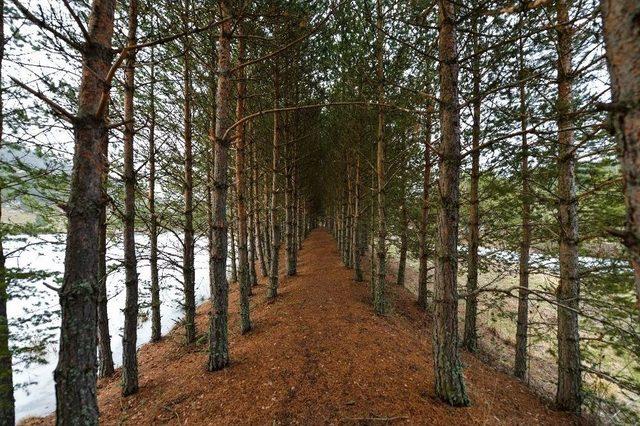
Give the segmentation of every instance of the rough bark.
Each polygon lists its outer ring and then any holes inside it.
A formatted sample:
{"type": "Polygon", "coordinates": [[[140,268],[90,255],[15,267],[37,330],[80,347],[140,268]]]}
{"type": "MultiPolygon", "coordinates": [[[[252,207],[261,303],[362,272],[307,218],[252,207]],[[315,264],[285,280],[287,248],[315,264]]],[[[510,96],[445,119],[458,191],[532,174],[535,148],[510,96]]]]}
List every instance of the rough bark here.
{"type": "MultiPolygon", "coordinates": [[[[97,317],[98,327],[98,377],[102,378],[111,376],[115,373],[115,369],[111,347],[111,340],[108,315],[107,280],[108,276],[106,254],[107,256],[107,208],[106,203],[101,208],[99,222],[99,234],[98,293],[97,317]]],[[[108,132],[104,132],[101,144],[103,161],[105,166],[101,178],[103,188],[107,187],[109,162],[108,157],[108,132]]]]}
{"type": "Polygon", "coordinates": [[[438,235],[436,247],[435,269],[434,314],[434,338],[435,381],[436,395],[444,401],[453,406],[466,406],[470,404],[466,392],[458,349],[458,331],[457,256],[459,213],[459,178],[461,161],[460,146],[460,114],[458,98],[458,74],[455,7],[453,0],[439,0],[439,46],[441,105],[440,113],[441,129],[441,150],[439,186],[440,208],[438,216],[438,235]]]}
{"type": "Polygon", "coordinates": [[[293,179],[293,164],[294,160],[293,155],[293,139],[284,142],[285,148],[285,237],[287,260],[287,276],[294,276],[297,272],[296,252],[295,245],[295,218],[294,205],[295,201],[293,179]]]}
{"type": "MultiPolygon", "coordinates": [[[[3,245],[5,234],[2,228],[2,186],[0,186],[0,425],[14,425],[15,419],[15,405],[12,370],[12,353],[9,346],[9,328],[7,312],[7,304],[8,300],[5,255],[3,245]]],[[[2,63],[4,56],[4,26],[0,24],[0,88],[2,88],[2,63]]],[[[0,95],[0,149],[2,148],[3,136],[4,114],[2,97],[0,95]]],[[[0,22],[4,22],[4,1],[0,0],[0,15],[2,19],[0,22]]]]}
{"type": "MultiPolygon", "coordinates": [[[[185,312],[184,324],[185,330],[185,344],[193,344],[196,338],[195,315],[196,306],[195,299],[195,278],[194,255],[193,198],[193,157],[192,134],[192,97],[190,52],[191,46],[189,36],[184,37],[183,54],[183,81],[184,103],[183,107],[184,119],[184,186],[183,191],[184,207],[183,276],[184,308],[185,312]]],[[[184,31],[189,27],[189,6],[190,0],[186,0],[183,21],[184,31]]]]}
{"type": "Polygon", "coordinates": [[[109,90],[105,85],[105,78],[109,70],[113,55],[111,47],[115,6],[115,0],[96,0],[92,3],[88,29],[89,41],[82,53],[82,73],[78,98],[78,109],[74,126],[74,151],[69,200],[67,206],[68,225],[63,283],[60,292],[61,318],[61,330],[58,362],[54,375],[56,386],[56,420],[58,424],[73,424],[98,425],[98,410],[96,396],[96,368],[97,312],[100,216],[101,209],[106,202],[102,180],[102,175],[106,164],[101,152],[106,130],[105,116],[98,115],[102,94],[109,90]]]}
{"type": "MultiPolygon", "coordinates": [[[[240,328],[242,335],[251,329],[249,296],[251,292],[247,238],[248,231],[247,226],[246,190],[245,173],[246,168],[245,159],[245,126],[242,124],[236,128],[236,162],[235,166],[236,174],[236,203],[238,234],[238,272],[240,311],[240,328]]],[[[241,120],[245,114],[246,80],[245,68],[243,67],[237,72],[237,91],[236,120],[241,120]]],[[[240,36],[238,43],[238,49],[237,60],[239,65],[244,62],[245,50],[245,40],[240,36]]],[[[239,29],[237,34],[242,35],[239,29]]]]}
{"type": "MultiPolygon", "coordinates": [[[[377,141],[376,158],[377,190],[377,214],[376,277],[374,289],[374,311],[379,315],[387,313],[386,286],[386,225],[385,202],[385,114],[382,104],[378,109],[377,141]]],[[[378,89],[378,100],[380,104],[384,103],[384,76],[383,63],[384,47],[383,24],[381,0],[376,0],[377,19],[376,24],[376,72],[378,89]]]]}
{"type": "MultiPolygon", "coordinates": [[[[234,213],[234,209],[232,208],[229,213],[229,232],[228,230],[229,238],[229,257],[231,269],[230,282],[234,283],[238,282],[238,266],[237,262],[236,241],[236,216],[234,213]]],[[[233,186],[230,190],[233,199],[233,186]]]]}
{"type": "Polygon", "coordinates": [[[400,243],[400,250],[396,284],[399,286],[404,286],[408,246],[408,217],[406,201],[406,189],[403,188],[402,201],[400,209],[400,224],[401,228],[400,243]]]}
{"type": "Polygon", "coordinates": [[[362,267],[363,243],[360,214],[361,216],[360,207],[361,181],[360,166],[360,158],[356,154],[355,171],[355,178],[354,209],[354,229],[353,242],[354,250],[353,259],[355,278],[356,282],[362,282],[364,278],[362,267]]]}
{"type": "Polygon", "coordinates": [[[478,17],[473,17],[472,22],[472,41],[474,56],[472,63],[473,99],[472,105],[473,109],[472,140],[472,165],[470,187],[468,264],[467,283],[466,288],[467,294],[465,306],[465,319],[462,346],[471,352],[477,351],[477,308],[478,304],[476,291],[478,284],[478,251],[480,235],[479,230],[479,198],[478,194],[480,174],[480,136],[481,102],[480,83],[481,77],[479,44],[478,17]]]}
{"type": "Polygon", "coordinates": [[[637,307],[640,311],[640,109],[640,4],[635,0],[601,0],[604,32],[607,56],[612,85],[613,108],[611,114],[611,121],[617,137],[624,183],[624,189],[627,212],[626,230],[622,240],[632,255],[632,265],[634,270],[637,307]]]}
{"type": "Polygon", "coordinates": [[[254,221],[256,240],[256,249],[259,262],[261,275],[264,277],[268,277],[267,264],[268,264],[265,253],[265,240],[263,237],[263,227],[260,219],[262,210],[260,207],[259,190],[259,178],[257,156],[257,148],[254,141],[252,152],[253,169],[252,167],[253,179],[252,186],[253,190],[254,210],[255,221],[254,221]]]}
{"type": "Polygon", "coordinates": [[[158,262],[158,220],[156,212],[155,199],[156,171],[156,157],[155,134],[156,117],[155,96],[155,50],[152,46],[151,50],[150,83],[150,107],[148,148],[149,152],[148,197],[148,203],[150,219],[149,228],[150,249],[151,307],[151,342],[158,342],[161,338],[161,331],[160,292],[158,262]]]}
{"type": "Polygon", "coordinates": [[[230,97],[231,93],[232,83],[230,79],[232,22],[228,19],[230,15],[229,3],[223,0],[219,2],[222,19],[228,18],[221,26],[217,50],[218,76],[216,96],[216,109],[214,163],[213,219],[214,225],[214,246],[211,253],[213,269],[213,291],[211,295],[212,310],[210,316],[208,371],[215,371],[225,368],[229,363],[228,336],[228,283],[226,275],[227,247],[227,220],[226,209],[228,184],[227,180],[228,170],[228,149],[231,142],[225,135],[227,129],[231,126],[232,114],[230,97]]]}
{"type": "Polygon", "coordinates": [[[521,198],[521,236],[519,258],[519,290],[514,371],[514,375],[523,381],[527,378],[528,370],[528,315],[529,311],[528,300],[529,274],[529,261],[531,241],[531,207],[529,173],[529,153],[528,140],[526,131],[528,123],[526,96],[526,88],[524,80],[524,42],[520,38],[518,55],[520,74],[519,93],[520,107],[519,105],[520,126],[522,134],[521,147],[521,179],[522,183],[521,198]]]}
{"type": "MultiPolygon", "coordinates": [[[[135,241],[135,202],[136,180],[134,165],[134,146],[135,132],[134,105],[135,83],[135,70],[136,56],[134,50],[128,56],[125,63],[124,110],[125,125],[124,132],[123,175],[125,195],[124,218],[124,233],[123,237],[126,297],[124,311],[124,321],[122,343],[123,347],[121,391],[122,395],[126,396],[136,393],[138,389],[138,373],[136,345],[137,340],[138,296],[138,280],[135,241]]],[[[128,44],[133,47],[137,41],[136,33],[137,29],[137,0],[129,0],[128,44]]]]}
{"type": "Polygon", "coordinates": [[[575,166],[576,160],[574,142],[572,111],[572,29],[569,19],[569,11],[572,0],[558,0],[557,5],[557,49],[558,53],[557,70],[558,94],[557,105],[558,123],[558,164],[559,238],[560,281],[557,289],[558,315],[558,378],[556,398],[557,407],[563,410],[578,412],[581,407],[581,380],[578,317],[580,285],[578,271],[578,236],[577,203],[575,175],[575,166]]]}
{"type": "MultiPolygon", "coordinates": [[[[270,258],[269,284],[267,294],[268,299],[272,299],[277,298],[279,277],[278,275],[279,267],[280,227],[280,223],[277,216],[278,184],[277,173],[279,168],[280,146],[280,136],[281,132],[280,123],[280,114],[276,112],[273,119],[272,167],[271,176],[271,194],[269,214],[270,218],[271,249],[270,258]]],[[[277,68],[276,70],[274,80],[275,95],[274,96],[274,108],[278,108],[280,93],[280,84],[277,68]]]]}
{"type": "Polygon", "coordinates": [[[428,261],[429,251],[427,245],[428,221],[429,217],[430,203],[429,193],[431,186],[431,148],[432,126],[432,119],[433,107],[431,103],[427,105],[427,112],[425,120],[424,137],[424,152],[423,187],[421,216],[419,236],[419,242],[420,246],[419,259],[418,296],[418,305],[425,310],[428,308],[428,292],[427,285],[428,261]]]}

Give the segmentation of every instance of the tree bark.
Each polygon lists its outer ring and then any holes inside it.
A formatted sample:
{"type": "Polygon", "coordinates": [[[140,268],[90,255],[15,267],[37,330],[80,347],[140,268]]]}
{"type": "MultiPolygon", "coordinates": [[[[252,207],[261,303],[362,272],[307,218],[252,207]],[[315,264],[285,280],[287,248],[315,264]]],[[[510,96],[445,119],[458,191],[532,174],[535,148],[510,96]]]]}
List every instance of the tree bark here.
{"type": "Polygon", "coordinates": [[[115,8],[115,0],[93,0],[91,8],[88,29],[88,42],[82,53],[82,73],[78,98],[78,109],[74,126],[74,151],[69,200],[67,207],[68,225],[63,283],[60,292],[61,318],[61,330],[58,362],[54,375],[56,386],[56,424],[73,424],[98,425],[98,409],[96,395],[96,369],[97,311],[99,256],[100,212],[106,201],[102,178],[106,163],[102,153],[102,146],[107,130],[104,116],[98,115],[103,93],[108,92],[105,82],[113,57],[111,46],[115,8]]]}
{"type": "MultiPolygon", "coordinates": [[[[279,167],[280,133],[281,135],[280,114],[276,112],[273,119],[273,131],[271,185],[270,215],[271,253],[270,276],[267,294],[267,299],[273,299],[277,297],[279,276],[279,259],[280,237],[280,224],[277,215],[277,201],[279,192],[277,175],[279,167]]],[[[274,100],[274,108],[278,108],[280,93],[280,85],[277,67],[274,78],[274,85],[275,91],[274,100]]]]}
{"type": "MultiPolygon", "coordinates": [[[[135,129],[134,106],[135,84],[135,68],[136,56],[134,50],[128,56],[125,63],[124,112],[125,125],[124,132],[124,159],[123,176],[125,193],[124,230],[124,257],[126,298],[124,312],[124,321],[122,343],[123,347],[121,392],[124,397],[136,393],[138,389],[138,373],[136,345],[137,341],[138,295],[138,280],[135,241],[135,201],[136,179],[134,167],[134,149],[135,129]]],[[[128,44],[133,47],[137,42],[137,0],[129,0],[128,44]]]]}
{"type": "MultiPolygon", "coordinates": [[[[231,273],[230,282],[234,283],[238,282],[238,268],[237,263],[236,240],[236,218],[234,213],[234,209],[232,208],[229,213],[229,245],[229,257],[231,269],[231,273]]],[[[230,190],[233,199],[233,186],[230,190]]]]}
{"type": "Polygon", "coordinates": [[[227,130],[232,125],[231,102],[230,98],[232,85],[230,78],[232,23],[230,19],[230,9],[227,1],[221,0],[219,4],[222,19],[228,19],[221,25],[217,51],[218,71],[218,77],[216,97],[216,124],[215,131],[213,213],[214,229],[214,247],[211,253],[213,267],[214,285],[214,291],[211,295],[212,312],[210,316],[209,355],[207,367],[209,371],[216,371],[225,368],[229,363],[228,336],[228,283],[226,275],[227,247],[227,226],[226,203],[228,184],[227,180],[228,168],[228,149],[231,141],[224,137],[227,130]]]}
{"type": "Polygon", "coordinates": [[[473,97],[472,152],[472,165],[470,187],[469,237],[468,255],[467,292],[465,307],[465,318],[463,338],[463,347],[470,352],[477,352],[477,307],[478,303],[476,290],[478,285],[478,251],[480,235],[479,230],[479,198],[478,194],[480,174],[480,136],[481,102],[480,83],[481,79],[478,19],[475,15],[472,19],[472,41],[474,56],[472,63],[473,97]]]}
{"type": "MultiPolygon", "coordinates": [[[[183,266],[183,281],[185,318],[184,322],[185,330],[185,341],[187,345],[194,343],[196,338],[195,313],[196,309],[195,294],[194,241],[193,212],[193,157],[192,134],[192,98],[190,53],[191,47],[188,35],[184,39],[183,69],[184,113],[184,141],[185,145],[184,164],[184,190],[183,194],[185,206],[184,211],[184,217],[183,266]]],[[[190,9],[189,6],[190,0],[186,0],[183,21],[184,30],[188,30],[190,9]]]]}
{"type": "Polygon", "coordinates": [[[429,218],[430,202],[429,194],[431,186],[431,152],[432,120],[433,106],[430,102],[427,106],[427,112],[425,120],[424,151],[423,190],[419,241],[420,245],[419,262],[418,295],[418,305],[425,311],[428,307],[428,293],[427,284],[428,266],[427,259],[428,261],[429,251],[427,245],[428,223],[429,218]]]}
{"type": "Polygon", "coordinates": [[[557,290],[558,314],[558,378],[556,400],[558,408],[579,413],[582,400],[578,316],[580,289],[578,270],[578,230],[575,173],[576,158],[575,154],[572,112],[572,29],[569,19],[569,10],[571,6],[571,0],[558,0],[557,9],[558,91],[557,109],[558,117],[558,164],[559,232],[560,281],[557,290]]]}
{"type": "Polygon", "coordinates": [[[267,266],[268,262],[267,261],[264,247],[266,242],[263,236],[263,228],[260,220],[261,216],[262,208],[260,208],[259,189],[259,178],[257,156],[257,148],[254,141],[252,152],[253,166],[253,180],[252,184],[253,192],[255,222],[254,221],[256,240],[256,249],[259,262],[261,275],[264,277],[268,276],[267,266]]]}
{"type": "MultiPolygon", "coordinates": [[[[401,230],[400,241],[400,250],[396,284],[399,286],[404,286],[406,265],[408,246],[408,218],[406,200],[406,190],[404,187],[403,189],[402,200],[400,210],[400,222],[401,230]]],[[[406,185],[403,182],[403,187],[406,185]]]]}
{"type": "Polygon", "coordinates": [[[149,231],[150,243],[151,301],[151,342],[158,342],[161,338],[161,331],[160,292],[158,262],[158,220],[155,206],[156,164],[155,130],[156,120],[155,93],[155,50],[152,46],[151,50],[150,87],[150,109],[149,132],[149,152],[148,199],[150,219],[149,231]]]}
{"type": "Polygon", "coordinates": [[[353,236],[354,256],[353,265],[354,263],[355,280],[358,282],[362,282],[364,278],[362,267],[363,243],[360,214],[361,216],[360,207],[361,181],[360,170],[360,158],[356,153],[355,172],[354,215],[354,234],[353,236]]]}
{"type": "MultiPolygon", "coordinates": [[[[15,405],[12,370],[12,354],[9,344],[9,327],[7,311],[8,294],[7,289],[6,262],[3,244],[5,233],[2,227],[2,186],[0,186],[0,424],[5,425],[14,425],[15,421],[15,405]]],[[[0,25],[0,67],[0,89],[2,89],[2,63],[4,56],[4,26],[0,25]]],[[[2,97],[0,95],[0,149],[2,148],[3,136],[4,114],[2,97]]],[[[4,22],[4,1],[0,0],[0,22],[4,22]]]]}
{"type": "MultiPolygon", "coordinates": [[[[108,316],[107,280],[108,276],[106,256],[107,254],[107,207],[105,202],[101,208],[100,212],[99,227],[99,239],[98,244],[99,248],[98,279],[98,303],[97,307],[98,337],[98,358],[99,362],[98,371],[98,377],[102,378],[107,377],[111,377],[115,372],[112,350],[111,349],[111,340],[108,316]]],[[[102,156],[105,166],[101,177],[102,187],[106,188],[108,180],[109,159],[108,158],[108,132],[104,132],[103,139],[101,142],[102,156]]]]}
{"type": "Polygon", "coordinates": [[[611,113],[611,121],[616,133],[621,162],[627,211],[626,231],[622,241],[631,253],[635,279],[636,305],[640,311],[640,172],[640,101],[640,35],[638,31],[640,11],[640,4],[634,0],[601,0],[606,50],[612,84],[612,95],[614,107],[611,113]]]}
{"type": "MultiPolygon", "coordinates": [[[[378,220],[376,255],[377,262],[376,267],[376,278],[374,290],[374,310],[378,315],[382,315],[387,312],[388,304],[386,297],[386,227],[385,204],[385,115],[383,106],[379,105],[378,112],[377,145],[376,154],[377,190],[377,206],[378,220]]],[[[381,0],[376,0],[377,19],[376,24],[376,54],[377,64],[376,69],[378,89],[378,99],[380,104],[384,104],[384,75],[383,64],[384,48],[383,25],[382,9],[381,0]]]]}
{"type": "MultiPolygon", "coordinates": [[[[238,233],[238,277],[240,297],[240,328],[242,335],[251,329],[249,296],[251,292],[251,288],[247,242],[247,216],[245,190],[245,168],[245,126],[242,124],[236,128],[236,162],[235,166],[236,172],[236,202],[238,233]]],[[[246,80],[245,67],[238,69],[237,78],[237,95],[236,120],[241,120],[245,114],[246,80]]],[[[239,65],[244,62],[245,52],[245,40],[240,36],[238,43],[237,60],[239,65]]],[[[238,36],[242,35],[241,30],[238,30],[238,36]]]]}
{"type": "Polygon", "coordinates": [[[457,273],[458,267],[457,256],[459,213],[459,178],[461,161],[460,146],[460,113],[458,99],[458,72],[456,30],[455,23],[456,18],[454,2],[450,0],[439,0],[439,48],[441,104],[440,117],[442,130],[439,187],[440,207],[438,217],[438,236],[436,248],[434,302],[435,306],[434,323],[434,350],[436,395],[449,404],[455,406],[466,406],[470,403],[466,393],[458,349],[458,317],[457,273]]]}
{"type": "MultiPolygon", "coordinates": [[[[521,149],[521,178],[522,182],[521,203],[521,237],[519,259],[519,290],[514,370],[514,375],[523,381],[527,378],[528,370],[528,320],[529,308],[528,304],[529,272],[529,263],[531,239],[531,207],[529,173],[529,151],[527,133],[528,120],[525,79],[525,72],[524,43],[521,37],[519,41],[519,48],[518,55],[520,75],[519,81],[520,115],[520,126],[522,134],[521,149]]],[[[519,30],[522,32],[523,27],[521,18],[519,30]]]]}
{"type": "Polygon", "coordinates": [[[294,276],[297,272],[297,267],[295,247],[295,218],[294,205],[295,201],[293,179],[293,149],[292,144],[295,143],[292,137],[290,141],[284,141],[285,147],[285,228],[285,236],[287,260],[287,276],[294,276]]]}

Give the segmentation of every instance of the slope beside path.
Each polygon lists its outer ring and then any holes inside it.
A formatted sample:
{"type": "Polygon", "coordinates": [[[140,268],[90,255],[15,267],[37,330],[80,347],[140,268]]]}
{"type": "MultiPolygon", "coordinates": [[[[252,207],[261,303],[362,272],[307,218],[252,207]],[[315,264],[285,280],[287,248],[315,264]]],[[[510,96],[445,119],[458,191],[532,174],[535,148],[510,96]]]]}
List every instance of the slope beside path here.
{"type": "Polygon", "coordinates": [[[235,285],[230,300],[230,346],[232,365],[223,371],[214,373],[206,372],[206,329],[208,322],[208,305],[200,306],[197,319],[198,329],[202,335],[198,344],[189,348],[181,345],[181,329],[177,328],[160,343],[145,345],[139,352],[140,392],[134,396],[121,398],[118,378],[100,382],[99,396],[102,424],[150,425],[155,424],[253,424],[458,424],[569,424],[578,422],[574,417],[550,409],[524,385],[511,377],[495,370],[468,354],[462,356],[472,407],[452,408],[436,399],[434,391],[430,319],[419,310],[406,290],[389,285],[394,308],[390,316],[380,317],[374,315],[370,306],[368,283],[353,282],[353,272],[341,265],[335,242],[325,230],[314,230],[304,244],[299,259],[298,276],[282,278],[279,298],[268,304],[265,298],[265,280],[255,289],[252,301],[252,317],[255,329],[247,335],[238,334],[238,300],[235,285]]]}

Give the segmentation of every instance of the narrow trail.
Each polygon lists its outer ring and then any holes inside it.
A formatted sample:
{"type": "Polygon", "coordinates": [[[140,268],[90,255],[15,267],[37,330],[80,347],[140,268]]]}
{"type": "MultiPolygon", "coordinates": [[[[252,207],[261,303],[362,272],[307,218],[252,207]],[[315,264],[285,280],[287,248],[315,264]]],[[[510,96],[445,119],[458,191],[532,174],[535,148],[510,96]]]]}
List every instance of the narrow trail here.
{"type": "MultiPolygon", "coordinates": [[[[180,344],[182,329],[177,329],[158,344],[144,346],[140,351],[140,393],[127,398],[119,396],[119,379],[113,379],[100,383],[99,397],[102,424],[253,424],[481,424],[565,424],[575,422],[575,418],[551,410],[525,386],[514,379],[487,366],[471,355],[463,354],[468,389],[473,405],[468,408],[451,408],[436,399],[434,393],[430,320],[418,310],[407,290],[392,286],[393,312],[385,317],[375,317],[370,306],[368,283],[353,282],[353,271],[341,266],[335,242],[327,232],[316,229],[305,242],[299,258],[299,276],[282,278],[280,295],[274,303],[266,303],[264,281],[255,289],[252,301],[254,330],[243,336],[238,333],[238,300],[235,286],[230,300],[231,312],[230,328],[232,365],[224,371],[213,373],[205,372],[206,347],[204,334],[197,346],[186,348],[180,344]]],[[[198,329],[201,334],[206,330],[208,305],[198,310],[198,329]]]]}

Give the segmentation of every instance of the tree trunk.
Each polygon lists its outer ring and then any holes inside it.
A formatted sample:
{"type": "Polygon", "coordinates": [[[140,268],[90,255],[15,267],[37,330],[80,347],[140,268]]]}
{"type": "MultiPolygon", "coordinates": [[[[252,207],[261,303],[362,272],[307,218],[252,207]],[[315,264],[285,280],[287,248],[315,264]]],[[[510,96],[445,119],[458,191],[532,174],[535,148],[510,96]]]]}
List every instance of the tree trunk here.
{"type": "Polygon", "coordinates": [[[579,412],[581,407],[581,381],[578,321],[579,297],[578,252],[577,248],[578,238],[577,204],[575,174],[575,166],[576,160],[574,143],[572,111],[572,29],[569,19],[569,10],[572,0],[559,0],[557,4],[558,94],[557,108],[558,116],[558,174],[559,221],[560,228],[559,237],[560,282],[557,290],[558,314],[558,380],[556,402],[560,409],[570,411],[579,412]]]}
{"type": "MultiPolygon", "coordinates": [[[[251,288],[257,286],[257,273],[256,269],[257,255],[257,247],[256,238],[257,240],[256,227],[257,209],[258,203],[257,197],[253,196],[254,181],[251,172],[248,172],[248,181],[246,189],[248,196],[248,206],[249,210],[248,217],[248,247],[250,294],[252,294],[251,288]]],[[[255,143],[250,144],[248,158],[248,171],[252,170],[257,167],[254,160],[253,152],[255,149],[255,143]]],[[[249,133],[251,134],[252,125],[249,124],[249,133]]]]}
{"type": "MultiPolygon", "coordinates": [[[[230,248],[229,252],[231,271],[230,283],[234,283],[238,282],[238,268],[237,264],[236,241],[236,218],[234,213],[234,209],[232,208],[229,213],[229,248],[230,248]]],[[[230,190],[232,199],[233,199],[233,186],[230,190]]]]}
{"type": "MultiPolygon", "coordinates": [[[[242,335],[251,329],[249,296],[251,292],[251,288],[247,242],[247,216],[245,190],[245,168],[245,127],[242,123],[236,129],[236,162],[235,166],[236,172],[236,200],[238,235],[238,277],[240,297],[240,312],[241,322],[240,328],[242,335]]],[[[237,72],[237,94],[236,121],[240,120],[244,117],[245,109],[246,85],[246,74],[244,67],[237,72]]],[[[245,53],[245,40],[240,36],[238,43],[238,51],[237,58],[238,64],[243,64],[245,53]]],[[[240,28],[237,35],[242,36],[240,28]]]]}
{"type": "MultiPolygon", "coordinates": [[[[184,141],[185,145],[184,166],[184,201],[185,205],[184,214],[183,268],[184,307],[185,311],[185,344],[194,344],[196,337],[195,314],[195,283],[194,250],[193,205],[193,169],[192,124],[192,109],[191,105],[192,99],[190,51],[191,47],[189,37],[184,38],[183,70],[184,90],[184,141]]],[[[185,32],[189,24],[189,6],[190,0],[186,0],[183,21],[185,32]]]]}
{"type": "MultiPolygon", "coordinates": [[[[528,373],[528,314],[529,262],[531,239],[531,201],[530,197],[528,140],[526,131],[528,124],[525,78],[524,42],[521,37],[519,41],[519,62],[520,76],[519,80],[520,114],[520,126],[522,134],[521,149],[521,178],[522,182],[521,203],[522,207],[521,218],[522,222],[521,229],[521,238],[519,258],[519,289],[517,323],[514,371],[514,375],[524,381],[528,373]]],[[[521,33],[523,29],[522,19],[519,28],[521,33]]]]}
{"type": "MultiPolygon", "coordinates": [[[[388,304],[386,297],[386,246],[385,183],[385,119],[384,108],[380,105],[378,111],[377,146],[376,155],[378,227],[377,234],[376,259],[377,257],[376,273],[377,277],[374,289],[374,310],[378,315],[382,315],[387,312],[388,304]]],[[[382,9],[381,0],[376,0],[377,19],[376,24],[376,45],[378,96],[378,100],[380,104],[384,102],[384,94],[383,51],[384,47],[383,26],[382,9]]]]}
{"type": "Polygon", "coordinates": [[[440,207],[438,217],[438,237],[436,246],[434,302],[435,306],[434,323],[434,350],[436,395],[449,404],[455,406],[468,406],[469,402],[466,392],[458,350],[458,317],[457,273],[458,267],[457,257],[459,210],[459,178],[461,161],[460,146],[460,122],[458,96],[458,74],[455,7],[453,0],[439,0],[439,22],[440,28],[439,45],[441,106],[441,152],[439,185],[440,207]]]}
{"type": "Polygon", "coordinates": [[[626,230],[622,241],[632,254],[632,265],[634,270],[637,307],[640,311],[640,175],[638,171],[640,167],[640,37],[638,30],[640,11],[640,4],[634,0],[601,0],[602,7],[605,42],[612,84],[612,94],[614,105],[611,114],[611,121],[616,133],[621,159],[621,163],[627,212],[626,230]]]}
{"type": "Polygon", "coordinates": [[[396,284],[399,286],[404,286],[407,254],[408,248],[408,218],[406,202],[406,191],[403,187],[402,201],[400,213],[401,218],[400,219],[401,232],[400,239],[401,239],[400,246],[400,255],[399,259],[396,284]]]}
{"type": "Polygon", "coordinates": [[[98,425],[98,409],[96,395],[96,368],[97,312],[99,256],[100,212],[106,201],[102,180],[106,162],[102,154],[102,146],[107,130],[104,116],[98,115],[102,94],[108,91],[105,82],[113,57],[111,46],[115,8],[115,0],[93,0],[89,20],[89,40],[82,54],[82,74],[78,96],[78,108],[74,130],[75,147],[69,199],[67,207],[68,222],[63,283],[60,291],[61,327],[58,363],[54,375],[56,386],[56,424],[73,424],[98,425]]]}
{"type": "Polygon", "coordinates": [[[227,180],[228,168],[228,148],[231,142],[225,134],[227,130],[231,125],[231,92],[232,84],[230,77],[231,46],[232,24],[229,6],[227,1],[223,0],[219,2],[222,18],[227,20],[221,25],[217,51],[218,71],[218,76],[216,98],[216,111],[214,165],[213,219],[214,223],[214,246],[211,253],[214,279],[213,291],[211,295],[212,310],[210,316],[208,371],[215,371],[225,368],[229,363],[228,336],[228,283],[226,275],[227,247],[227,227],[226,204],[228,184],[227,180]]]}
{"type": "Polygon", "coordinates": [[[161,338],[161,326],[159,272],[158,267],[158,221],[155,206],[156,163],[155,130],[156,119],[155,98],[155,50],[152,46],[151,50],[150,87],[150,109],[149,132],[149,154],[148,199],[150,219],[149,233],[150,235],[150,260],[151,282],[151,342],[158,342],[161,338]]]}
{"type": "MultiPolygon", "coordinates": [[[[273,299],[277,297],[278,285],[280,234],[280,223],[277,216],[278,183],[277,176],[279,165],[280,135],[281,131],[280,124],[280,114],[276,112],[273,119],[273,140],[272,171],[270,215],[271,235],[271,257],[269,286],[267,294],[268,299],[273,299]]],[[[274,108],[278,108],[280,93],[280,84],[277,68],[274,78],[275,95],[274,98],[274,108]]]]}
{"type": "Polygon", "coordinates": [[[252,186],[253,190],[253,197],[255,209],[254,208],[255,223],[254,221],[256,240],[256,245],[257,255],[259,262],[261,275],[264,277],[268,277],[267,264],[268,264],[265,253],[265,249],[264,249],[266,241],[263,237],[263,228],[261,225],[261,215],[262,209],[260,208],[259,189],[259,178],[257,156],[257,148],[254,141],[252,150],[253,168],[253,182],[252,186]]]}
{"type": "MultiPolygon", "coordinates": [[[[9,328],[7,312],[7,303],[8,299],[5,257],[3,246],[3,241],[5,237],[4,229],[0,227],[0,424],[13,425],[15,422],[15,404],[12,371],[12,354],[9,344],[9,328]]],[[[0,63],[0,88],[2,88],[2,63],[4,56],[4,26],[0,25],[0,63]]],[[[3,136],[4,114],[2,97],[0,95],[0,149],[2,148],[3,136]]],[[[2,19],[0,22],[4,22],[4,1],[0,0],[0,15],[2,19]]],[[[2,224],[2,186],[0,186],[0,224],[2,224]]]]}
{"type": "Polygon", "coordinates": [[[287,259],[287,276],[294,276],[297,272],[295,245],[296,244],[294,230],[295,224],[294,201],[295,203],[293,180],[293,153],[292,144],[294,143],[293,138],[289,141],[285,141],[285,229],[286,227],[285,235],[287,259]]]}
{"type": "MultiPolygon", "coordinates": [[[[111,340],[108,316],[107,280],[108,276],[106,256],[107,254],[107,208],[106,203],[101,206],[99,224],[99,232],[98,289],[97,322],[98,330],[98,356],[99,364],[98,377],[102,378],[107,377],[111,377],[115,372],[112,350],[111,349],[111,340]]],[[[103,189],[107,187],[109,162],[108,157],[108,132],[104,132],[103,137],[103,141],[101,141],[102,157],[105,165],[101,179],[103,189]]]]}
{"type": "Polygon", "coordinates": [[[422,309],[426,310],[428,306],[428,294],[427,285],[428,265],[427,263],[429,252],[427,245],[428,224],[430,205],[429,193],[431,185],[431,145],[433,105],[430,102],[427,106],[427,112],[425,122],[424,147],[424,153],[423,190],[420,229],[419,242],[420,246],[419,261],[418,296],[418,304],[422,309]]]}
{"type": "Polygon", "coordinates": [[[354,232],[353,239],[354,253],[353,260],[355,275],[355,280],[358,282],[362,282],[364,278],[362,268],[363,242],[360,215],[360,197],[361,185],[360,178],[361,180],[360,171],[360,159],[358,155],[356,155],[355,172],[354,215],[354,232]]]}
{"type": "MultiPolygon", "coordinates": [[[[137,340],[138,296],[138,280],[135,241],[135,201],[136,179],[134,167],[134,144],[135,132],[134,105],[135,83],[135,63],[136,59],[135,50],[128,55],[125,64],[124,112],[125,123],[124,136],[124,159],[123,176],[125,193],[124,230],[124,257],[126,298],[124,312],[123,341],[123,355],[121,390],[123,397],[136,393],[138,389],[138,373],[136,345],[137,340]]],[[[137,42],[137,0],[129,0],[128,44],[134,46],[137,42]]]]}
{"type": "Polygon", "coordinates": [[[473,97],[472,152],[472,164],[470,190],[469,235],[467,284],[466,288],[467,294],[465,306],[465,318],[463,340],[463,347],[472,352],[477,352],[477,305],[478,267],[479,227],[479,198],[478,194],[480,173],[480,137],[481,101],[480,84],[481,80],[478,21],[478,17],[472,17],[472,41],[474,56],[472,63],[473,97]]]}

